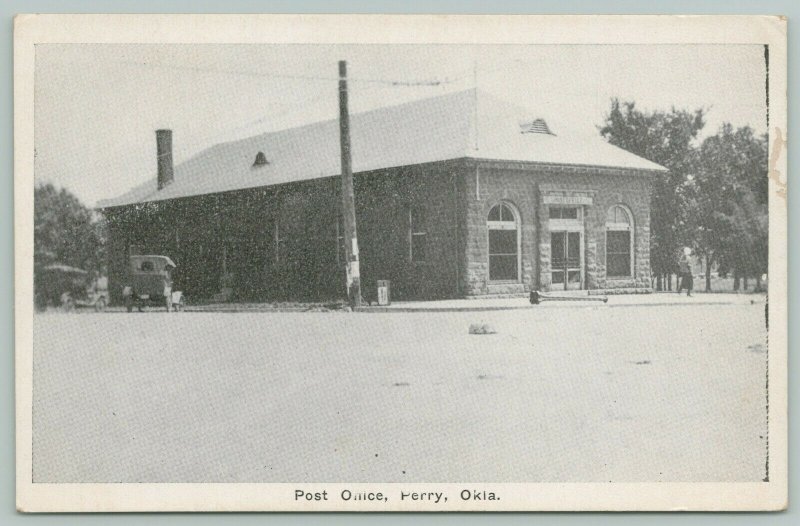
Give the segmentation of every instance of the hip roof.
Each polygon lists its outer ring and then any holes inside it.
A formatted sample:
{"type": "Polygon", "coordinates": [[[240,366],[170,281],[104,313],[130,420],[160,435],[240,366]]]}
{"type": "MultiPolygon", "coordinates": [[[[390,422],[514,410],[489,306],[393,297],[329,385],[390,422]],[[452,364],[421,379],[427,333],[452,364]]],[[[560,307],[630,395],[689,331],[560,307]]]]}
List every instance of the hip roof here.
{"type": "MultiPolygon", "coordinates": [[[[590,166],[646,171],[666,171],[663,167],[608,143],[600,137],[578,137],[560,134],[556,122],[546,123],[531,111],[509,103],[479,90],[472,89],[350,115],[351,145],[353,173],[464,158],[590,166]]],[[[333,119],[214,145],[175,166],[173,182],[157,190],[156,177],[115,198],[100,201],[97,208],[104,208],[253,188],[340,175],[339,122],[333,119]]]]}

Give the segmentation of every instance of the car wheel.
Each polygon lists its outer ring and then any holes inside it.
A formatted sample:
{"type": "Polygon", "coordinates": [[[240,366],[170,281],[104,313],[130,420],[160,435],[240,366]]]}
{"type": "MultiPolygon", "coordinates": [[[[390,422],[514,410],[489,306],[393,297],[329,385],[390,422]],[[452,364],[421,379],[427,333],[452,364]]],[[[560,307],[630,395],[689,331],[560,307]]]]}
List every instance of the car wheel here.
{"type": "Polygon", "coordinates": [[[105,298],[100,297],[102,298],[98,298],[94,305],[95,309],[97,312],[101,312],[105,310],[106,306],[106,302],[105,298]]]}
{"type": "Polygon", "coordinates": [[[73,299],[68,292],[61,295],[61,306],[64,311],[69,312],[75,308],[75,304],[73,299]]]}

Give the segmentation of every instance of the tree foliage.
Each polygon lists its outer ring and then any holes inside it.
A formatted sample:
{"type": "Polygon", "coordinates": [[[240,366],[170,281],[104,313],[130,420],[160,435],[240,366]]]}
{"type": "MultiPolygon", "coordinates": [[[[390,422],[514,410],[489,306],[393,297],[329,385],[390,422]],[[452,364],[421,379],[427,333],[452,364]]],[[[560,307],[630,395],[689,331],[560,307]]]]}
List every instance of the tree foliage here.
{"type": "Polygon", "coordinates": [[[712,263],[717,263],[722,270],[733,270],[736,275],[749,276],[759,276],[767,271],[768,243],[768,199],[767,136],[757,136],[749,126],[736,129],[730,124],[724,123],[716,134],[705,139],[699,149],[697,175],[686,186],[689,227],[694,234],[695,248],[712,263]]]}
{"type": "Polygon", "coordinates": [[[710,266],[716,264],[722,269],[730,269],[740,276],[759,276],[767,271],[768,213],[767,136],[757,136],[749,126],[736,129],[728,123],[722,125],[718,132],[698,143],[698,136],[705,124],[705,109],[644,112],[637,109],[634,102],[622,102],[612,98],[611,108],[599,133],[613,144],[666,167],[669,171],[655,177],[651,202],[651,266],[655,274],[675,273],[681,246],[689,246],[706,259],[706,287],[710,290],[710,266]]]}
{"type": "Polygon", "coordinates": [[[685,180],[692,173],[697,162],[697,151],[694,145],[705,123],[705,110],[699,109],[692,112],[673,108],[668,112],[659,111],[645,112],[638,109],[634,102],[621,102],[617,99],[612,99],[611,108],[600,131],[601,135],[612,144],[666,167],[669,171],[655,176],[651,201],[651,250],[650,257],[652,270],[656,275],[677,272],[677,254],[685,240],[683,234],[686,221],[686,197],[683,191],[685,180]]]}
{"type": "Polygon", "coordinates": [[[71,193],[65,189],[58,189],[51,184],[40,184],[34,190],[34,265],[39,268],[52,263],[58,263],[89,270],[99,270],[105,262],[106,225],[102,217],[86,207],[71,193]]]}

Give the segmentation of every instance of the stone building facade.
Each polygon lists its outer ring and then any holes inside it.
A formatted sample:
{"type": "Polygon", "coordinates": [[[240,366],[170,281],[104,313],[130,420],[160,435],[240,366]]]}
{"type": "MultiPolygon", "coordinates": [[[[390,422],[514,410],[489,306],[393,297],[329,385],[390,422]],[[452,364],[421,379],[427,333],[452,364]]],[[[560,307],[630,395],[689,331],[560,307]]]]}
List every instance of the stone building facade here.
{"type": "Polygon", "coordinates": [[[463,286],[465,295],[504,294],[533,290],[550,291],[577,289],[646,289],[650,287],[649,242],[649,206],[652,178],[646,173],[587,167],[542,166],[510,163],[477,162],[472,169],[475,173],[465,177],[468,234],[465,249],[466,271],[463,286]],[[519,270],[517,278],[493,280],[491,274],[488,217],[492,208],[502,203],[508,205],[513,211],[519,230],[518,256],[519,270]],[[607,263],[608,234],[627,240],[628,251],[617,251],[618,259],[627,257],[630,262],[628,268],[609,273],[607,263]],[[619,212],[618,207],[626,214],[625,221],[609,221],[609,215],[619,212]],[[575,254],[573,258],[554,253],[555,250],[575,254]],[[578,245],[568,246],[573,241],[578,245]]]}
{"type": "MultiPolygon", "coordinates": [[[[541,119],[534,121],[533,133],[512,118],[525,110],[483,99],[481,105],[491,122],[471,114],[472,91],[370,113],[353,116],[356,216],[364,297],[373,298],[377,280],[391,280],[394,299],[426,299],[526,293],[530,291],[593,290],[642,291],[650,288],[649,245],[649,206],[652,177],[663,168],[599,141],[581,150],[581,143],[554,135],[541,119]],[[479,124],[496,134],[481,133],[481,149],[470,147],[479,124]],[[391,126],[391,135],[379,133],[382,125],[391,126]],[[464,121],[453,124],[451,116],[463,116],[464,121]],[[371,157],[360,158],[358,152],[367,151],[371,157]]],[[[275,133],[212,148],[176,167],[174,177],[169,165],[152,189],[146,185],[100,205],[109,222],[109,280],[113,301],[126,279],[128,257],[135,253],[165,254],[177,262],[176,282],[192,302],[210,299],[226,288],[234,293],[227,300],[253,301],[284,300],[327,300],[345,296],[344,256],[335,122],[275,133]]],[[[171,158],[171,151],[159,153],[159,159],[171,158]]]]}

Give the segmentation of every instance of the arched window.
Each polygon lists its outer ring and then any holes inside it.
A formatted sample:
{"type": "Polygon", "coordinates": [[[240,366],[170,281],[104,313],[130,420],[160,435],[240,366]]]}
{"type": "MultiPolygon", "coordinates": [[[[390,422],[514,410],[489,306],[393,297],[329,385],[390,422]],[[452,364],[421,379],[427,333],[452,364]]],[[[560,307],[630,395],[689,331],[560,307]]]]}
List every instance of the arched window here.
{"type": "Polygon", "coordinates": [[[487,220],[489,244],[489,279],[493,281],[519,281],[519,240],[518,215],[515,209],[508,203],[499,203],[490,210],[487,220]]]}
{"type": "Polygon", "coordinates": [[[614,205],[608,211],[606,221],[606,275],[610,278],[632,277],[633,268],[633,218],[631,212],[622,205],[614,205]]]}

